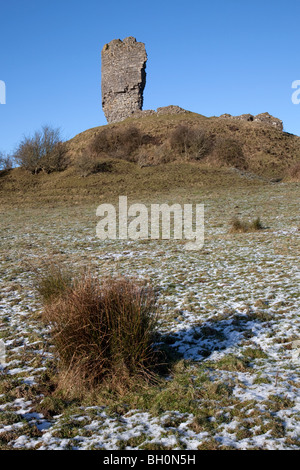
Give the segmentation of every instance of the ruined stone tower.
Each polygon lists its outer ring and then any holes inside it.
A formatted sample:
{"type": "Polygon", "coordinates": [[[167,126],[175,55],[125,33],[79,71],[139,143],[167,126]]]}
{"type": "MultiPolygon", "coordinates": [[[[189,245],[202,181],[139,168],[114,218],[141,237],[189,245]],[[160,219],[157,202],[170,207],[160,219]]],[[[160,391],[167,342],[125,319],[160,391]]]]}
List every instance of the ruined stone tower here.
{"type": "Polygon", "coordinates": [[[128,117],[136,111],[142,109],[143,103],[143,93],[146,82],[146,74],[145,70],[146,66],[147,56],[144,43],[138,42],[132,37],[128,37],[121,41],[120,39],[114,40],[104,46],[102,50],[102,107],[108,123],[118,122],[128,117]]]}

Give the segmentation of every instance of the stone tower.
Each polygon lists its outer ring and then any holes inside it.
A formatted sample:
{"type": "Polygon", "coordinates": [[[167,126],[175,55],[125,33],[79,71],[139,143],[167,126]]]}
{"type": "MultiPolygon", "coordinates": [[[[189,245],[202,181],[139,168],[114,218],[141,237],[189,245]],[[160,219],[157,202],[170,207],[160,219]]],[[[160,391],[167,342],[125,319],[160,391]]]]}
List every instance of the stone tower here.
{"type": "Polygon", "coordinates": [[[147,56],[144,43],[138,42],[132,37],[128,37],[121,41],[120,39],[114,40],[104,46],[102,50],[102,107],[108,123],[118,122],[128,117],[137,110],[141,110],[143,105],[143,93],[146,82],[146,74],[145,70],[146,66],[147,56]]]}

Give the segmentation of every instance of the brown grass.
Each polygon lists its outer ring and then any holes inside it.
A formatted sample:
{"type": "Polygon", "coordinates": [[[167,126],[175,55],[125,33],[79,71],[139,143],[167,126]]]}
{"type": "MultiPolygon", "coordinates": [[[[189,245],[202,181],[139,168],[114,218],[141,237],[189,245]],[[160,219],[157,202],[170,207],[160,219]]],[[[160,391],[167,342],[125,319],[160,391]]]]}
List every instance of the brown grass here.
{"type": "Polygon", "coordinates": [[[69,168],[64,172],[48,175],[41,173],[34,175],[20,168],[13,169],[6,176],[0,176],[0,211],[6,207],[67,207],[77,208],[75,206],[90,204],[96,206],[103,202],[117,203],[119,195],[126,195],[132,200],[142,202],[149,201],[149,197],[163,197],[174,198],[179,196],[190,197],[191,193],[215,191],[245,188],[262,185],[261,181],[254,179],[246,179],[230,169],[217,168],[196,162],[174,162],[159,164],[157,160],[153,161],[147,159],[145,154],[145,161],[139,165],[125,161],[118,160],[110,161],[111,167],[110,171],[95,173],[83,178],[75,167],[69,168]]]}
{"type": "Polygon", "coordinates": [[[136,159],[134,153],[142,146],[151,142],[156,143],[154,138],[141,131],[138,127],[133,126],[125,127],[105,127],[94,137],[89,147],[90,154],[99,157],[121,158],[130,161],[135,161],[136,159]]]}
{"type": "Polygon", "coordinates": [[[74,282],[73,286],[53,301],[45,305],[44,312],[44,320],[50,324],[53,340],[58,357],[61,377],[61,381],[65,386],[90,389],[102,383],[126,386],[133,377],[140,377],[150,380],[153,375],[153,370],[155,363],[155,353],[152,346],[153,335],[156,327],[155,304],[155,298],[152,288],[145,286],[141,286],[129,279],[107,279],[101,282],[94,275],[86,274],[74,282]]]}
{"type": "Polygon", "coordinates": [[[300,160],[289,167],[286,172],[286,176],[289,180],[294,181],[300,181],[300,160]]]}
{"type": "Polygon", "coordinates": [[[230,221],[230,226],[229,233],[243,233],[259,231],[264,229],[259,217],[250,222],[243,221],[236,217],[235,217],[230,221]]]}
{"type": "Polygon", "coordinates": [[[263,180],[255,179],[255,175],[268,179],[277,180],[286,177],[287,169],[295,167],[300,150],[300,137],[257,123],[222,119],[214,117],[208,118],[194,113],[173,115],[150,116],[139,119],[131,118],[119,123],[87,130],[67,142],[68,156],[73,165],[62,172],[54,172],[48,175],[41,172],[36,175],[18,168],[0,172],[0,206],[37,205],[71,205],[91,203],[97,204],[106,199],[113,202],[114,197],[121,194],[141,198],[145,195],[170,192],[177,193],[192,187],[193,192],[206,190],[245,187],[262,184],[263,180]],[[185,126],[192,130],[201,129],[211,142],[215,142],[219,155],[214,150],[198,161],[187,159],[171,148],[169,140],[172,134],[180,126],[185,126]],[[104,131],[109,135],[125,135],[128,141],[130,135],[136,140],[136,135],[148,137],[137,139],[140,145],[129,155],[133,162],[125,161],[128,156],[124,151],[117,155],[112,151],[111,156],[92,155],[90,149],[92,144],[104,131]],[[251,174],[251,178],[241,176],[238,172],[231,172],[229,166],[244,168],[251,174]],[[235,156],[227,152],[233,152],[233,145],[229,143],[236,142],[235,156]],[[221,153],[222,144],[228,149],[221,153]],[[132,128],[139,130],[134,132],[132,136],[132,128]]]}
{"type": "Polygon", "coordinates": [[[214,144],[214,139],[201,128],[200,127],[194,128],[184,124],[180,124],[173,130],[170,136],[169,140],[171,149],[176,153],[178,157],[182,157],[186,159],[191,159],[200,160],[204,158],[212,149],[214,144]]]}
{"type": "MultiPolygon", "coordinates": [[[[210,142],[225,142],[228,149],[228,143],[233,142],[242,149],[242,153],[244,158],[243,167],[245,162],[248,170],[260,175],[272,178],[278,178],[283,177],[285,170],[297,160],[296,156],[300,154],[300,137],[283,132],[273,127],[258,123],[235,120],[228,120],[216,117],[207,117],[194,113],[188,114],[149,116],[138,119],[131,118],[119,123],[88,130],[78,135],[68,142],[70,156],[75,159],[81,149],[88,147],[96,136],[101,134],[104,129],[110,132],[124,132],[133,127],[140,130],[141,135],[148,135],[148,142],[143,144],[141,148],[146,148],[150,159],[157,146],[168,142],[177,128],[182,126],[189,129],[191,134],[200,130],[210,142]]],[[[176,152],[178,159],[187,159],[176,152]]],[[[237,163],[241,167],[241,161],[239,157],[237,163]]],[[[219,161],[220,165],[228,163],[219,161]]],[[[212,162],[217,165],[216,158],[212,162]]]]}
{"type": "Polygon", "coordinates": [[[66,293],[66,291],[70,290],[72,286],[72,277],[71,273],[64,269],[50,262],[47,266],[46,261],[43,262],[44,266],[42,271],[35,270],[36,274],[36,289],[42,300],[44,304],[48,304],[62,295],[66,293]]]}

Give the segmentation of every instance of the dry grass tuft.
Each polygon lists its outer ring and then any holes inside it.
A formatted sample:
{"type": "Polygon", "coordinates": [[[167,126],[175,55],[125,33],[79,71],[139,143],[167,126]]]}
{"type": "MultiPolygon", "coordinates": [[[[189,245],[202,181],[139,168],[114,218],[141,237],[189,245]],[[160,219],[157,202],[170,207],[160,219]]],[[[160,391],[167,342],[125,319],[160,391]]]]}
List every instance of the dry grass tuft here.
{"type": "Polygon", "coordinates": [[[36,271],[36,288],[44,304],[50,303],[71,289],[72,283],[72,274],[66,270],[58,266],[53,263],[51,263],[41,272],[36,271]]]}
{"type": "Polygon", "coordinates": [[[247,222],[243,221],[236,217],[234,217],[231,221],[230,226],[229,233],[243,233],[259,231],[264,229],[259,217],[258,217],[251,222],[247,222]]]}
{"type": "Polygon", "coordinates": [[[65,388],[92,389],[101,383],[110,383],[114,388],[128,386],[131,380],[140,377],[150,380],[153,375],[156,355],[152,346],[156,326],[155,303],[154,291],[148,286],[141,286],[126,278],[118,279],[107,279],[101,282],[89,273],[74,281],[73,286],[50,303],[46,303],[44,310],[44,319],[50,324],[53,340],[59,360],[61,376],[61,382],[65,388]]]}

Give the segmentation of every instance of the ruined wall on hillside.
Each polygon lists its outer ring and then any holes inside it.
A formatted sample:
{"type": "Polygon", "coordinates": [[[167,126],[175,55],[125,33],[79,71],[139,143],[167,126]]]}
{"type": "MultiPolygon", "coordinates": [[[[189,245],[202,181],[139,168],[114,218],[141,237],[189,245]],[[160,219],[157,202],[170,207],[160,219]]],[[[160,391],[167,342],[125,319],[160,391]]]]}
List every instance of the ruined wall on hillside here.
{"type": "Polygon", "coordinates": [[[233,116],[229,114],[224,114],[220,116],[220,118],[231,119],[242,120],[250,122],[257,122],[261,123],[265,125],[271,126],[281,131],[283,131],[283,122],[279,119],[273,116],[268,113],[263,113],[255,116],[250,114],[245,114],[238,116],[233,116]]]}
{"type": "Polygon", "coordinates": [[[129,37],[121,41],[120,39],[114,40],[104,46],[102,50],[102,107],[108,123],[117,122],[131,116],[134,112],[142,109],[143,103],[143,93],[146,82],[146,68],[147,56],[144,43],[138,42],[133,37],[129,37]]]}

